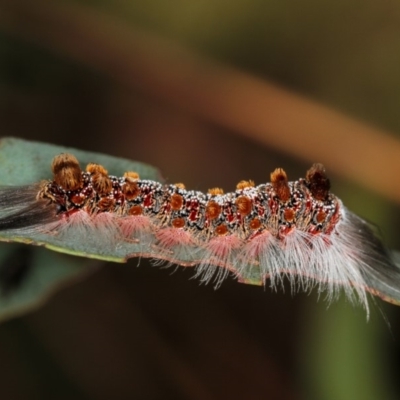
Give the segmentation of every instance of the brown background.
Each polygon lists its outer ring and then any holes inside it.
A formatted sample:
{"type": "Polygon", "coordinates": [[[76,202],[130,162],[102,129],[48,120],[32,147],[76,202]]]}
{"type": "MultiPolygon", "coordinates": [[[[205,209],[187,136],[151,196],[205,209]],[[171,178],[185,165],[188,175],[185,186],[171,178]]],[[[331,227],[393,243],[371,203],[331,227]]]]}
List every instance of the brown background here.
{"type": "MultiPolygon", "coordinates": [[[[209,0],[195,1],[56,1],[0,0],[0,134],[50,142],[140,160],[158,167],[169,182],[184,182],[188,188],[203,190],[218,185],[230,191],[240,179],[267,180],[272,169],[283,166],[292,180],[302,176],[313,161],[324,162],[330,173],[333,189],[350,209],[381,227],[386,242],[392,249],[400,249],[399,233],[400,79],[400,4],[395,1],[311,1],[209,0]]],[[[228,280],[218,291],[190,279],[191,271],[153,268],[146,260],[132,260],[126,265],[109,264],[86,280],[57,293],[41,310],[0,325],[0,388],[3,399],[319,399],[395,399],[399,397],[398,369],[400,309],[377,301],[368,324],[362,311],[341,300],[330,307],[314,293],[291,296],[289,287],[277,293],[228,280]]]]}

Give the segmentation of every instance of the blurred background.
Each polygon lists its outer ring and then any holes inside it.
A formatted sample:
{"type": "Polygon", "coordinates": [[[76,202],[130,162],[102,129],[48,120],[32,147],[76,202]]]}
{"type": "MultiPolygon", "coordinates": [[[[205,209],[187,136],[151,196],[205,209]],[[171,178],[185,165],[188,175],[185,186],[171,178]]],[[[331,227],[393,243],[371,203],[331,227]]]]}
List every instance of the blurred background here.
{"type": "MultiPolygon", "coordinates": [[[[323,162],[327,168],[334,191],[351,210],[380,227],[384,239],[392,249],[399,250],[400,158],[400,2],[393,0],[301,1],[252,0],[142,1],[0,0],[0,136],[14,136],[111,154],[148,163],[158,167],[168,182],[184,182],[188,188],[204,191],[215,185],[231,191],[242,178],[265,182],[275,167],[283,167],[291,179],[299,179],[313,162],[323,162]]],[[[400,309],[379,300],[371,303],[372,315],[367,323],[365,312],[352,306],[342,299],[330,306],[314,293],[291,295],[289,286],[285,291],[242,285],[229,278],[218,291],[194,281],[191,269],[155,269],[145,260],[131,260],[127,265],[109,264],[85,280],[55,294],[40,310],[0,324],[0,390],[3,399],[336,399],[398,399],[400,395],[399,371],[400,309]]]]}

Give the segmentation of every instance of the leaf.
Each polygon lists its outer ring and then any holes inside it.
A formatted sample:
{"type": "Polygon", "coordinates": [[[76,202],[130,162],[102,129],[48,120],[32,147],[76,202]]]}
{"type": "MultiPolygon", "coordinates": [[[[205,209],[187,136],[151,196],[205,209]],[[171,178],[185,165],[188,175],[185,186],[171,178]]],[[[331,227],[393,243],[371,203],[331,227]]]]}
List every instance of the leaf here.
{"type": "Polygon", "coordinates": [[[25,313],[39,307],[56,291],[70,282],[84,277],[93,271],[93,261],[82,258],[74,257],[55,252],[50,252],[45,249],[38,247],[26,246],[19,244],[8,244],[0,243],[0,322],[25,313]]]}
{"type": "MultiPolygon", "coordinates": [[[[120,252],[112,255],[102,253],[101,249],[95,247],[92,251],[83,244],[61,242],[51,235],[26,234],[21,237],[11,232],[3,232],[0,236],[0,241],[13,242],[20,242],[39,245],[59,251],[50,252],[43,248],[23,245],[16,243],[10,244],[0,243],[0,321],[17,316],[40,306],[53,293],[68,282],[84,277],[93,270],[94,261],[86,258],[74,257],[57,252],[70,253],[87,257],[123,262],[127,259],[120,252]]],[[[105,155],[58,146],[12,138],[2,138],[0,142],[0,185],[7,185],[14,186],[31,184],[51,177],[50,164],[53,157],[57,154],[65,152],[71,152],[84,164],[91,162],[100,163],[106,166],[111,174],[119,174],[127,170],[135,170],[145,179],[160,179],[160,175],[156,169],[147,165],[105,155]]]]}
{"type": "Polygon", "coordinates": [[[16,186],[34,183],[44,179],[50,179],[52,175],[50,168],[51,162],[54,156],[58,154],[68,152],[74,154],[83,166],[93,161],[106,166],[110,174],[119,175],[128,170],[138,172],[142,179],[162,180],[158,170],[144,163],[136,162],[99,153],[84,151],[72,148],[25,140],[14,138],[2,138],[0,141],[0,185],[9,185],[16,186]]]}
{"type": "MultiPolygon", "coordinates": [[[[91,162],[105,165],[111,175],[121,175],[126,171],[136,171],[144,179],[160,180],[160,174],[156,169],[148,165],[102,154],[90,152],[64,147],[12,138],[5,138],[0,141],[0,185],[10,185],[14,186],[30,184],[51,178],[50,164],[55,155],[66,152],[74,154],[83,166],[91,162]]],[[[125,262],[130,255],[140,253],[140,245],[133,243],[122,243],[117,246],[108,246],[95,238],[87,237],[85,241],[75,235],[70,235],[67,240],[63,237],[62,242],[57,235],[45,234],[31,231],[27,232],[4,231],[0,233],[0,241],[17,242],[40,245],[53,250],[69,254],[117,262],[125,262]]]]}

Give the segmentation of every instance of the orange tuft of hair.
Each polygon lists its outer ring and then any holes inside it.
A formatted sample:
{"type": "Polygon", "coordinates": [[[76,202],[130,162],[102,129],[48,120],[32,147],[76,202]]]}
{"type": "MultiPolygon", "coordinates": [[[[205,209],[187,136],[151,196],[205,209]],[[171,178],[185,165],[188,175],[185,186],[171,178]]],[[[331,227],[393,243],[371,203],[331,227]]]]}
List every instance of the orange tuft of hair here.
{"type": "Polygon", "coordinates": [[[223,189],[219,188],[212,188],[208,190],[208,194],[215,195],[223,195],[224,193],[223,189]]]}
{"type": "Polygon", "coordinates": [[[252,210],[252,200],[246,196],[240,196],[236,199],[235,203],[237,207],[237,211],[243,216],[249,215],[252,210]]]}
{"type": "Polygon", "coordinates": [[[74,155],[67,153],[62,153],[62,154],[55,156],[52,162],[51,168],[53,173],[55,183],[62,188],[67,191],[72,191],[77,190],[81,188],[83,183],[82,176],[82,172],[78,161],[74,155]]]}
{"type": "Polygon", "coordinates": [[[285,202],[286,202],[290,199],[291,195],[290,188],[288,184],[288,179],[285,171],[281,168],[277,168],[271,174],[271,182],[274,190],[276,194],[280,201],[285,202]]]}
{"type": "Polygon", "coordinates": [[[250,180],[249,181],[243,180],[236,185],[236,190],[240,190],[251,187],[254,187],[255,185],[254,181],[250,180]]]}
{"type": "Polygon", "coordinates": [[[209,201],[206,207],[206,216],[211,220],[218,218],[221,212],[221,207],[217,202],[210,200],[212,201],[209,201]]]}

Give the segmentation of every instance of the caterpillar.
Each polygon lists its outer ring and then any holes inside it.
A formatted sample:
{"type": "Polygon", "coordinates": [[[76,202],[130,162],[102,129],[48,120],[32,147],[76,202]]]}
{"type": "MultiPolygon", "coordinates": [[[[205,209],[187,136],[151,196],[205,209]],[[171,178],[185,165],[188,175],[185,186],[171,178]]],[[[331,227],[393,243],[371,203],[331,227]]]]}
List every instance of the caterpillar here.
{"type": "Polygon", "coordinates": [[[136,172],[128,171],[121,177],[110,175],[103,165],[91,163],[82,171],[78,161],[72,154],[64,153],[54,157],[51,166],[53,178],[29,185],[14,187],[1,187],[0,192],[0,232],[10,232],[21,237],[49,237],[61,243],[72,238],[78,243],[94,246],[105,255],[110,251],[122,251],[127,257],[142,256],[184,266],[195,266],[195,276],[206,282],[214,281],[217,287],[231,273],[244,283],[261,282],[275,288],[288,279],[293,290],[301,289],[307,291],[315,287],[331,301],[343,291],[349,300],[360,304],[369,312],[367,292],[399,305],[400,293],[400,270],[393,261],[390,254],[368,223],[348,210],[330,190],[330,181],[322,164],[315,163],[300,180],[289,181],[284,170],[279,167],[271,173],[270,182],[256,186],[253,181],[240,181],[233,192],[225,193],[219,188],[214,188],[205,193],[186,189],[182,183],[166,184],[141,178],[136,172]]]}

